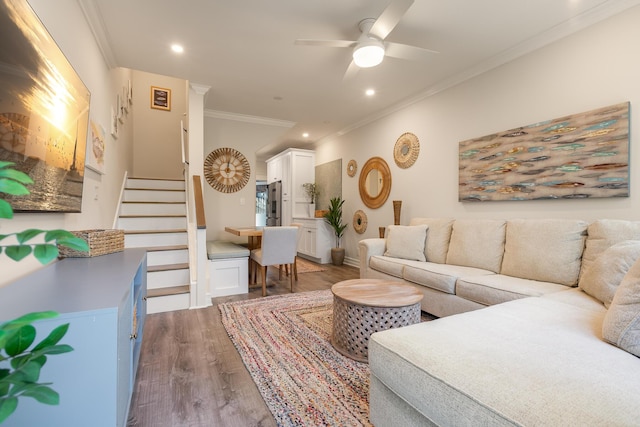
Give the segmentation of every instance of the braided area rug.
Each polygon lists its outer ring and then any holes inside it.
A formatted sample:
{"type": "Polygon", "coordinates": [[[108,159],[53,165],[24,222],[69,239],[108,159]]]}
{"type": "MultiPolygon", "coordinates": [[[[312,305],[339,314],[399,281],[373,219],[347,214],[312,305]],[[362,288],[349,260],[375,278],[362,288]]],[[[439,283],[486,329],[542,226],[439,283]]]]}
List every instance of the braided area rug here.
{"type": "Polygon", "coordinates": [[[333,296],[330,290],[323,290],[220,304],[219,308],[225,328],[279,426],[371,426],[368,415],[369,366],[365,363],[357,362],[338,353],[330,344],[333,296]]]}

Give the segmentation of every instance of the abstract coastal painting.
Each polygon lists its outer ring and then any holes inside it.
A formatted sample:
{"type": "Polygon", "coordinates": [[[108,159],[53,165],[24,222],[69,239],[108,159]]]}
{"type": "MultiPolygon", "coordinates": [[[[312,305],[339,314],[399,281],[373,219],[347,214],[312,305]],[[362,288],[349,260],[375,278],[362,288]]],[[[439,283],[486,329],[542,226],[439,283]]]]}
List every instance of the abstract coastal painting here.
{"type": "Polygon", "coordinates": [[[481,201],[533,200],[550,199],[580,199],[610,197],[629,197],[629,102],[618,104],[578,114],[567,116],[465,141],[459,143],[459,202],[481,201]]]}
{"type": "Polygon", "coordinates": [[[4,196],[16,212],[81,212],[89,115],[90,93],[29,5],[25,0],[0,0],[0,160],[15,162],[15,168],[28,174],[35,183],[28,186],[30,194],[26,196],[4,196]]]}

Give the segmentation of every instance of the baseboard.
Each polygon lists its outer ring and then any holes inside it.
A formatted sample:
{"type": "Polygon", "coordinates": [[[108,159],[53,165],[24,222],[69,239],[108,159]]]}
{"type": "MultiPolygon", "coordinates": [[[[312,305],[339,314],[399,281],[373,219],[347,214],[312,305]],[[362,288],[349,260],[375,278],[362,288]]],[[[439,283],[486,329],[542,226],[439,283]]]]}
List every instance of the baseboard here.
{"type": "Polygon", "coordinates": [[[360,264],[359,263],[359,258],[345,257],[344,262],[344,264],[354,267],[359,268],[360,264]]]}

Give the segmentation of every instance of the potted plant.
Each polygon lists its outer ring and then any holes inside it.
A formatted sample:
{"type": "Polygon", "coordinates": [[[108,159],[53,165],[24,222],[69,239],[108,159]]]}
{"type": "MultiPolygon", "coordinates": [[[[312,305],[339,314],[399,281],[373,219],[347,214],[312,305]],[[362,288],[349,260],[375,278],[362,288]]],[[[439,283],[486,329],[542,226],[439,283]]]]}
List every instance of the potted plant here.
{"type": "Polygon", "coordinates": [[[303,186],[310,200],[309,213],[310,218],[315,216],[315,204],[317,200],[318,195],[320,194],[318,186],[316,183],[304,183],[303,186]]]}
{"type": "MultiPolygon", "coordinates": [[[[38,382],[41,370],[45,364],[48,356],[69,352],[73,350],[71,346],[57,343],[66,335],[69,324],[60,325],[45,338],[35,345],[36,329],[32,324],[39,320],[56,317],[58,313],[47,311],[26,314],[10,321],[0,324],[0,425],[14,412],[18,405],[18,398],[31,397],[44,404],[55,405],[59,404],[59,394],[46,384],[38,382]]],[[[19,232],[0,235],[0,241],[16,240],[8,244],[0,243],[0,253],[17,262],[32,254],[41,264],[47,264],[58,256],[58,244],[80,251],[88,251],[88,246],[85,241],[64,230],[55,230],[47,231],[36,229],[29,229],[19,232]],[[43,235],[44,243],[29,243],[34,237],[43,235]]],[[[0,161],[0,193],[16,196],[30,194],[25,185],[33,183],[29,175],[11,168],[12,162],[0,161]]],[[[0,197],[0,219],[13,219],[13,209],[7,201],[0,197]]]]}
{"type": "Polygon", "coordinates": [[[340,247],[340,240],[347,226],[348,225],[342,222],[342,207],[345,201],[339,197],[330,198],[330,204],[328,212],[324,216],[325,221],[333,228],[336,239],[336,243],[335,247],[331,249],[332,263],[337,266],[342,265],[344,261],[345,253],[345,249],[340,247]]]}

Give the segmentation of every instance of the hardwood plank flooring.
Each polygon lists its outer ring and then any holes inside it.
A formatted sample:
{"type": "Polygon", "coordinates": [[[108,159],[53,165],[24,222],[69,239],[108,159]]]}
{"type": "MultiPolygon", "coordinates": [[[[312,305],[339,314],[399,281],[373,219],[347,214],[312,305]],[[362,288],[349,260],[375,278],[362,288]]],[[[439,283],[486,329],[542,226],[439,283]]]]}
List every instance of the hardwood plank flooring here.
{"type": "MultiPolygon", "coordinates": [[[[222,324],[217,304],[227,302],[261,297],[261,287],[251,288],[249,294],[214,298],[212,307],[153,314],[147,316],[137,376],[127,425],[148,427],[177,426],[201,427],[208,426],[240,427],[255,426],[276,426],[275,421],[222,324]]],[[[359,269],[348,266],[322,265],[328,269],[322,272],[300,273],[298,282],[294,282],[294,292],[301,292],[328,289],[338,281],[359,278],[359,269]]],[[[269,268],[268,283],[275,285],[268,288],[268,295],[289,294],[289,279],[283,275],[283,280],[278,280],[278,269],[269,268]]]]}

